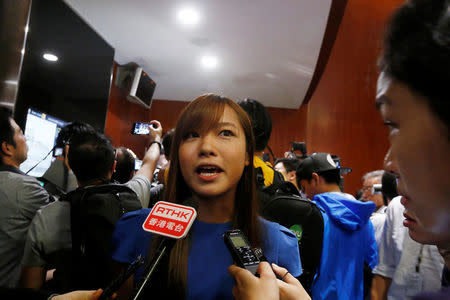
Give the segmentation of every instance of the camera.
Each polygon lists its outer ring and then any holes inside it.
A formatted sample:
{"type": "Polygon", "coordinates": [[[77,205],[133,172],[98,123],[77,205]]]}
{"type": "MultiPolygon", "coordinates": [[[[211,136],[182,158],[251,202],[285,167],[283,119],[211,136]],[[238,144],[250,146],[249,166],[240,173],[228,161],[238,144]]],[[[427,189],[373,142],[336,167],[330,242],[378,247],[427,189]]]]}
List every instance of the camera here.
{"type": "Polygon", "coordinates": [[[307,155],[306,144],[305,142],[291,142],[291,148],[289,152],[287,153],[287,157],[290,158],[304,159],[308,157],[307,155]],[[302,154],[300,155],[296,154],[296,151],[298,151],[302,154]]]}

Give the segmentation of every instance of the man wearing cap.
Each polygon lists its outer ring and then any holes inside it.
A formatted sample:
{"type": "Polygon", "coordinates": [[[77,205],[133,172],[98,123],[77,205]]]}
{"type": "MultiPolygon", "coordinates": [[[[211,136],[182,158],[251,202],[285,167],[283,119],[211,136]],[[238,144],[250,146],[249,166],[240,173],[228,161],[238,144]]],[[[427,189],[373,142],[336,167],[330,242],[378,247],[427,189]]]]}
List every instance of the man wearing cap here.
{"type": "Polygon", "coordinates": [[[374,229],[369,219],[376,206],[373,202],[359,202],[351,195],[341,192],[339,187],[340,171],[328,153],[315,153],[301,162],[296,173],[298,185],[306,195],[316,203],[321,209],[324,221],[323,245],[320,266],[312,287],[312,299],[363,299],[363,273],[365,264],[372,269],[377,263],[377,247],[374,236],[374,229]]]}

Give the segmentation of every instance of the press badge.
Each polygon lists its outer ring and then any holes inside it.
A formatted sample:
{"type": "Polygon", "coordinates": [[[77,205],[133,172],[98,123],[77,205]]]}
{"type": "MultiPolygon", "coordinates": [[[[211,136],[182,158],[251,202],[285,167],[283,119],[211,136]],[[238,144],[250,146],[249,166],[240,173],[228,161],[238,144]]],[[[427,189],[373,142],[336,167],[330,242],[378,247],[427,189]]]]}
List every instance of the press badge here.
{"type": "Polygon", "coordinates": [[[406,280],[406,285],[405,287],[406,291],[405,291],[407,296],[414,296],[421,292],[422,291],[423,279],[420,273],[416,272],[414,272],[409,274],[406,280]]]}

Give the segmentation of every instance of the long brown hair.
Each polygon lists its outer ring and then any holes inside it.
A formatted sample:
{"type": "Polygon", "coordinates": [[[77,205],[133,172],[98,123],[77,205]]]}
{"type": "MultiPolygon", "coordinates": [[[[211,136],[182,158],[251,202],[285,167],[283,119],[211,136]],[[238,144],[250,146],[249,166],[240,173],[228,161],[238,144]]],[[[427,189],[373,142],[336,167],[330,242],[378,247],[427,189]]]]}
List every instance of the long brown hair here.
{"type": "MultiPolygon", "coordinates": [[[[179,162],[179,155],[178,151],[187,133],[193,130],[209,130],[221,120],[226,104],[235,111],[245,134],[246,144],[246,151],[249,158],[249,165],[245,167],[237,186],[234,204],[234,211],[232,223],[234,228],[238,228],[245,233],[253,247],[260,247],[260,231],[258,219],[258,203],[255,184],[253,162],[253,158],[255,146],[251,123],[245,111],[231,99],[213,94],[205,94],[192,101],[183,111],[179,117],[172,142],[170,154],[170,166],[167,185],[165,191],[164,200],[168,202],[181,203],[192,194],[181,173],[179,162]]],[[[168,289],[179,298],[185,298],[187,278],[187,264],[191,238],[189,233],[187,238],[177,241],[170,254],[168,274],[168,289]]],[[[152,245],[157,245],[159,238],[155,238],[152,245]]]]}

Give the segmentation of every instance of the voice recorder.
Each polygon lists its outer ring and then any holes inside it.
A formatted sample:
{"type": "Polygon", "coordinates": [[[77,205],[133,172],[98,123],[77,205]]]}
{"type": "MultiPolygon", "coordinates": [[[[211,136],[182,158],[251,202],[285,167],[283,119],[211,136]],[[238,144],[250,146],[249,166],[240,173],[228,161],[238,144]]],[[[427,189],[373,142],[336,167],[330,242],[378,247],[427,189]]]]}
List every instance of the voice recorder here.
{"type": "Polygon", "coordinates": [[[252,274],[257,275],[257,269],[260,262],[260,257],[263,255],[258,255],[249,243],[242,231],[238,229],[234,229],[225,232],[223,236],[224,237],[224,241],[232,256],[235,264],[250,271],[252,274]]]}

